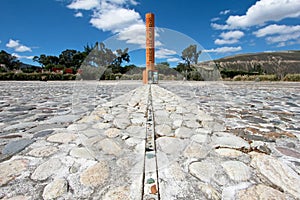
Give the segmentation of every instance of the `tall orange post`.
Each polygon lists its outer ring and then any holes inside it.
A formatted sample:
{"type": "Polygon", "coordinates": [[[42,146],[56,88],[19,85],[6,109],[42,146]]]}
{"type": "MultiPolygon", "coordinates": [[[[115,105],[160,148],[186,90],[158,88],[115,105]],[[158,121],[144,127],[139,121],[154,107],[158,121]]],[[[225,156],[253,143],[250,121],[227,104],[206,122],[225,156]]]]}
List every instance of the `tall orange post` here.
{"type": "Polygon", "coordinates": [[[152,13],[147,13],[146,16],[146,69],[144,73],[143,71],[143,83],[148,83],[148,77],[149,71],[155,70],[155,33],[154,28],[155,30],[155,25],[154,14],[152,13]]]}

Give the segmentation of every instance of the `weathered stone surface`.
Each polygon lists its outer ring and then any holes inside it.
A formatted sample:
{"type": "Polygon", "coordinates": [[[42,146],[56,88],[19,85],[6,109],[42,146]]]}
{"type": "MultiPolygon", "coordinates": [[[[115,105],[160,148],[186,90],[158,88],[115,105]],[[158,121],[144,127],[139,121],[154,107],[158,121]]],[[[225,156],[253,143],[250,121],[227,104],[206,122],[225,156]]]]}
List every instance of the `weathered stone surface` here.
{"type": "Polygon", "coordinates": [[[19,123],[14,125],[8,126],[4,128],[3,127],[3,131],[8,132],[16,130],[28,129],[36,126],[38,124],[35,122],[22,122],[24,123],[19,123]]]}
{"type": "Polygon", "coordinates": [[[239,191],[237,195],[240,200],[250,200],[265,199],[280,200],[284,200],[286,199],[284,194],[281,192],[270,187],[265,185],[260,184],[251,187],[244,190],[239,191]]]}
{"type": "Polygon", "coordinates": [[[287,156],[293,157],[299,159],[300,159],[300,153],[294,150],[282,147],[276,147],[277,150],[281,153],[287,156]]]}
{"type": "Polygon", "coordinates": [[[112,138],[118,137],[121,133],[120,129],[115,128],[111,128],[107,130],[103,133],[107,136],[107,137],[112,138]]]}
{"type": "Polygon", "coordinates": [[[202,124],[204,128],[209,129],[210,129],[216,132],[217,131],[225,131],[225,127],[224,125],[217,122],[211,121],[202,121],[202,124]]]}
{"type": "Polygon", "coordinates": [[[2,186],[6,184],[10,181],[15,179],[18,176],[25,170],[26,170],[29,163],[28,160],[24,159],[20,159],[18,160],[11,160],[1,163],[0,164],[0,186],[2,186]]]}
{"type": "Polygon", "coordinates": [[[195,120],[188,120],[184,121],[185,126],[189,128],[193,128],[194,129],[202,127],[201,126],[201,124],[195,120]]]}
{"type": "Polygon", "coordinates": [[[77,136],[75,134],[71,133],[58,133],[53,135],[52,135],[47,138],[47,141],[57,143],[70,143],[71,141],[75,140],[77,136]]]}
{"type": "Polygon", "coordinates": [[[100,122],[100,123],[95,124],[91,127],[95,129],[101,129],[99,130],[103,129],[107,129],[111,127],[111,124],[109,123],[104,123],[100,122]]]}
{"type": "Polygon", "coordinates": [[[187,142],[182,140],[178,138],[165,137],[161,137],[156,140],[157,144],[157,148],[162,151],[168,154],[179,155],[180,155],[187,145],[187,142]]]}
{"type": "Polygon", "coordinates": [[[218,133],[215,135],[213,135],[212,140],[213,144],[217,147],[221,147],[238,148],[245,148],[249,149],[250,147],[249,143],[241,138],[228,133],[218,133]]]}
{"type": "Polygon", "coordinates": [[[56,179],[50,183],[44,188],[43,193],[42,195],[45,200],[48,200],[55,199],[62,196],[63,194],[67,193],[67,183],[65,179],[56,179]]]}
{"type": "Polygon", "coordinates": [[[53,146],[45,146],[41,147],[32,149],[29,153],[28,151],[28,155],[36,157],[47,157],[57,152],[58,150],[58,148],[53,146]]]}
{"type": "Polygon", "coordinates": [[[184,150],[183,155],[188,158],[194,158],[198,159],[205,158],[209,152],[203,145],[193,142],[184,150]]]}
{"type": "MultiPolygon", "coordinates": [[[[77,123],[75,124],[71,124],[70,127],[69,125],[67,129],[71,131],[80,131],[84,130],[88,127],[87,124],[83,124],[77,123]]],[[[87,117],[86,115],[85,117],[87,117]]]]}
{"type": "Polygon", "coordinates": [[[39,132],[35,134],[34,134],[33,138],[45,137],[45,136],[49,135],[55,131],[53,130],[44,130],[39,132]]]}
{"type": "Polygon", "coordinates": [[[103,151],[107,154],[111,154],[117,156],[118,156],[122,153],[122,149],[121,148],[114,140],[110,139],[106,138],[108,139],[105,139],[99,142],[100,143],[96,145],[102,149],[102,151],[103,151]]]}
{"type": "Polygon", "coordinates": [[[43,121],[48,124],[61,123],[59,124],[66,123],[70,123],[75,121],[79,119],[81,117],[77,115],[63,115],[61,116],[56,116],[46,121],[43,121]]]}
{"type": "Polygon", "coordinates": [[[140,126],[129,126],[128,128],[127,126],[126,132],[130,137],[134,137],[142,139],[146,138],[145,137],[146,131],[144,127],[140,126]]]}
{"type": "Polygon", "coordinates": [[[61,169],[62,165],[61,161],[57,158],[51,158],[37,167],[31,176],[32,179],[35,180],[40,181],[45,180],[52,175],[55,174],[61,169]]]}
{"type": "Polygon", "coordinates": [[[11,155],[13,155],[19,152],[20,152],[28,146],[34,142],[34,140],[28,139],[19,139],[21,140],[12,141],[5,146],[2,151],[2,154],[11,155]]]}
{"type": "Polygon", "coordinates": [[[171,127],[170,126],[166,124],[161,124],[163,125],[157,125],[159,126],[155,127],[156,133],[161,136],[174,136],[174,132],[173,134],[171,127]]]}
{"type": "Polygon", "coordinates": [[[195,134],[197,135],[193,135],[191,138],[191,140],[196,142],[199,143],[208,143],[208,136],[204,134],[195,134]]]}
{"type": "Polygon", "coordinates": [[[8,198],[3,198],[3,200],[29,200],[32,198],[28,196],[18,195],[16,196],[15,196],[8,198]]]}
{"type": "Polygon", "coordinates": [[[215,152],[221,156],[232,158],[236,158],[243,155],[244,154],[240,151],[232,149],[224,148],[218,148],[220,149],[215,149],[215,152]]]}
{"type": "Polygon", "coordinates": [[[122,129],[126,129],[131,123],[129,119],[127,118],[115,118],[113,122],[113,123],[117,128],[122,129]]]}
{"type": "Polygon", "coordinates": [[[268,180],[273,184],[287,192],[293,195],[297,198],[300,198],[300,190],[299,192],[300,184],[300,177],[295,171],[285,164],[277,159],[267,155],[255,153],[252,153],[252,157],[251,166],[253,167],[268,180]]]}
{"type": "Polygon", "coordinates": [[[195,131],[189,128],[183,127],[179,127],[181,128],[176,129],[175,134],[176,137],[181,138],[190,138],[195,132],[195,131]]]}
{"type": "Polygon", "coordinates": [[[118,188],[114,188],[108,191],[103,198],[103,200],[128,200],[132,199],[130,197],[130,191],[128,187],[116,187],[118,188]]]}
{"type": "Polygon", "coordinates": [[[82,173],[80,177],[80,181],[83,185],[92,187],[96,187],[104,184],[107,179],[108,179],[110,172],[109,173],[109,168],[106,161],[99,161],[99,162],[88,168],[82,173]]]}
{"type": "Polygon", "coordinates": [[[247,181],[251,176],[251,172],[250,167],[249,167],[245,164],[239,161],[226,161],[221,164],[230,178],[231,179],[235,181],[247,181]]]}
{"type": "Polygon", "coordinates": [[[208,184],[199,183],[198,187],[204,194],[207,199],[214,200],[221,200],[221,194],[212,186],[208,184]]]}
{"type": "Polygon", "coordinates": [[[74,157],[88,159],[92,159],[92,161],[95,157],[95,153],[92,150],[87,148],[88,147],[75,147],[77,148],[73,148],[70,152],[70,155],[74,157]]]}
{"type": "Polygon", "coordinates": [[[212,163],[207,161],[203,161],[201,162],[194,162],[189,165],[189,171],[192,175],[196,177],[202,181],[206,183],[210,183],[213,179],[216,173],[216,169],[215,164],[212,163]]]}

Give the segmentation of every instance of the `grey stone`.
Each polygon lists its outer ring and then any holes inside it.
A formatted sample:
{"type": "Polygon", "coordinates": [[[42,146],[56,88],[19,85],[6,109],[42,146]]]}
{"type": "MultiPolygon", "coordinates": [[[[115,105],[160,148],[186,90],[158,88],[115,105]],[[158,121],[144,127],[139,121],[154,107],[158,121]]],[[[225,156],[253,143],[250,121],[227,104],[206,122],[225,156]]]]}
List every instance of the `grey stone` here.
{"type": "Polygon", "coordinates": [[[50,183],[44,188],[42,196],[43,196],[43,199],[48,200],[55,199],[62,196],[62,195],[67,193],[67,183],[65,179],[56,179],[50,183]]]}
{"type": "Polygon", "coordinates": [[[39,181],[47,180],[46,179],[54,174],[58,173],[62,166],[62,165],[61,161],[57,158],[51,158],[37,167],[31,176],[31,179],[39,181]]]}
{"type": "Polygon", "coordinates": [[[121,148],[114,140],[110,139],[106,138],[108,139],[105,139],[99,142],[100,143],[96,146],[99,146],[105,153],[113,155],[118,156],[122,153],[122,149],[121,148]]]}
{"type": "Polygon", "coordinates": [[[159,125],[155,127],[156,133],[161,136],[174,136],[174,132],[173,134],[171,127],[166,124],[161,124],[163,125],[159,125]]]}
{"type": "Polygon", "coordinates": [[[200,180],[206,183],[210,183],[214,178],[215,175],[217,171],[216,170],[215,163],[212,163],[207,161],[204,161],[200,162],[194,162],[189,165],[189,171],[192,175],[196,177],[200,180]]]}
{"type": "Polygon", "coordinates": [[[56,116],[48,120],[44,121],[44,123],[49,124],[59,123],[61,124],[65,123],[69,123],[77,121],[77,120],[81,118],[80,117],[79,115],[64,115],[62,116],[56,116]]]}
{"type": "Polygon", "coordinates": [[[230,178],[231,179],[235,181],[247,181],[251,176],[251,171],[250,167],[249,167],[245,164],[239,161],[226,161],[221,164],[230,178]]]}
{"type": "Polygon", "coordinates": [[[127,118],[115,118],[113,122],[113,123],[117,128],[122,129],[126,129],[131,123],[129,119],[127,118]]]}
{"type": "Polygon", "coordinates": [[[49,135],[55,131],[53,130],[43,130],[45,131],[41,131],[35,134],[34,134],[33,138],[45,137],[45,136],[49,135]]]}
{"type": "Polygon", "coordinates": [[[250,147],[249,143],[241,138],[233,135],[234,134],[226,133],[218,133],[212,136],[212,140],[213,144],[217,147],[221,147],[238,148],[245,148],[249,149],[250,147]]]}
{"type": "Polygon", "coordinates": [[[137,126],[129,126],[126,130],[126,131],[130,137],[134,137],[142,139],[144,139],[146,135],[146,131],[145,127],[137,126]]]}
{"type": "Polygon", "coordinates": [[[187,141],[182,140],[178,138],[166,137],[161,137],[156,140],[158,150],[160,150],[168,154],[171,154],[176,156],[180,155],[187,145],[187,141]]]}
{"type": "Polygon", "coordinates": [[[28,139],[19,139],[21,140],[12,141],[5,146],[2,151],[2,154],[11,155],[13,155],[20,152],[34,142],[34,140],[28,139]]]}
{"type": "Polygon", "coordinates": [[[193,130],[185,127],[181,127],[177,129],[176,128],[175,135],[176,137],[181,138],[189,138],[196,132],[193,130]]]}

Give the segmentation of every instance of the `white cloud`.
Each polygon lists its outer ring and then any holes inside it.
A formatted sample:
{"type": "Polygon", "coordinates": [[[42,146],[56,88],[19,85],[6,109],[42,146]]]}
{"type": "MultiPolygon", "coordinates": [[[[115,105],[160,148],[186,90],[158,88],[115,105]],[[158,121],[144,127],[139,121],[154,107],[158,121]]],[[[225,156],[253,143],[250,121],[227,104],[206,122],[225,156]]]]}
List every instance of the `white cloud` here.
{"type": "Polygon", "coordinates": [[[217,39],[215,40],[215,44],[219,45],[230,44],[234,44],[240,41],[238,40],[245,35],[244,34],[242,31],[230,31],[228,32],[224,32],[220,34],[221,39],[217,39]]]}
{"type": "Polygon", "coordinates": [[[213,18],[212,17],[211,22],[214,22],[220,20],[220,18],[218,17],[214,17],[216,18],[213,18]]]}
{"type": "Polygon", "coordinates": [[[258,37],[263,37],[269,35],[280,34],[280,35],[293,33],[298,32],[300,32],[300,25],[292,26],[283,25],[279,25],[273,24],[258,30],[259,31],[254,32],[254,34],[258,37]]]}
{"type": "Polygon", "coordinates": [[[218,14],[222,15],[225,15],[231,12],[229,11],[231,10],[225,10],[223,11],[222,11],[218,14]]]}
{"type": "Polygon", "coordinates": [[[181,61],[181,59],[174,57],[170,57],[172,58],[168,58],[167,61],[168,62],[177,62],[181,61]]]}
{"type": "Polygon", "coordinates": [[[169,57],[177,54],[176,51],[167,49],[157,49],[159,50],[155,51],[155,57],[160,59],[167,58],[171,58],[169,57]]]}
{"type": "Polygon", "coordinates": [[[258,25],[263,25],[267,22],[274,21],[280,21],[287,18],[296,18],[300,16],[300,0],[259,0],[253,5],[248,9],[245,15],[238,16],[230,16],[227,20],[225,25],[215,24],[211,24],[212,27],[216,29],[223,30],[228,29],[245,28],[258,25]]]}
{"type": "Polygon", "coordinates": [[[263,28],[253,33],[257,37],[263,37],[268,36],[265,40],[269,43],[280,43],[276,46],[281,47],[285,46],[287,45],[286,41],[289,44],[294,44],[295,42],[296,41],[300,39],[300,25],[292,26],[282,25],[278,25],[274,24],[263,28]]]}
{"type": "Polygon", "coordinates": [[[119,8],[115,7],[115,8],[108,10],[95,12],[93,17],[90,21],[91,24],[95,27],[102,30],[106,31],[119,32],[125,28],[129,27],[130,25],[139,24],[143,24],[143,22],[139,14],[133,10],[128,9],[124,8],[119,8]]]}
{"type": "Polygon", "coordinates": [[[91,25],[100,30],[105,31],[109,31],[115,34],[118,34],[117,38],[131,44],[137,44],[145,47],[145,25],[139,13],[134,10],[129,8],[130,5],[137,5],[136,0],[73,0],[73,2],[66,7],[77,10],[92,10],[93,12],[90,21],[91,25]]]}
{"type": "Polygon", "coordinates": [[[86,10],[90,10],[99,6],[100,6],[100,2],[97,0],[74,0],[72,3],[67,6],[68,8],[73,9],[80,10],[78,9],[86,10]]]}
{"type": "Polygon", "coordinates": [[[32,60],[34,56],[22,56],[16,53],[13,53],[12,56],[14,56],[19,59],[25,59],[32,60]]]}
{"type": "Polygon", "coordinates": [[[30,51],[30,52],[32,51],[31,48],[24,45],[20,44],[19,40],[16,40],[10,39],[8,43],[7,42],[6,47],[11,48],[12,48],[17,52],[23,52],[30,51]]]}
{"type": "Polygon", "coordinates": [[[83,13],[82,12],[78,12],[73,16],[78,17],[83,17],[83,13]]]}
{"type": "Polygon", "coordinates": [[[236,47],[222,47],[214,49],[204,50],[203,51],[203,52],[212,53],[227,53],[236,52],[242,50],[242,47],[240,46],[236,47]]]}

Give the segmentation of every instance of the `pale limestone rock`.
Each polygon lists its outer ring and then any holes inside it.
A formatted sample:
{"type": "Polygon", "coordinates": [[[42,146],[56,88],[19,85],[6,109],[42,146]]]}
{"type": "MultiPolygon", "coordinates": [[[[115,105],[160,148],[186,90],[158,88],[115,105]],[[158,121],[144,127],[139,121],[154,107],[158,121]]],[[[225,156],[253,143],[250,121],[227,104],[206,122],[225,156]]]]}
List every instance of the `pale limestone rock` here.
{"type": "Polygon", "coordinates": [[[207,199],[214,200],[221,200],[221,194],[212,186],[208,184],[200,183],[199,182],[198,188],[203,192],[207,199]]]}
{"type": "Polygon", "coordinates": [[[27,169],[28,164],[28,160],[24,159],[19,159],[21,160],[11,160],[0,163],[0,186],[7,184],[10,181],[14,179],[27,169]]]}
{"type": "Polygon", "coordinates": [[[70,152],[70,155],[73,157],[82,158],[87,159],[94,160],[95,156],[95,153],[90,149],[88,149],[84,147],[77,147],[73,148],[70,152]]]}
{"type": "Polygon", "coordinates": [[[210,129],[215,132],[218,131],[225,131],[225,127],[224,125],[214,121],[202,121],[202,124],[204,128],[209,129],[210,129]]]}
{"type": "Polygon", "coordinates": [[[105,183],[109,176],[109,168],[106,161],[99,161],[99,162],[92,166],[86,169],[80,176],[80,181],[83,185],[92,187],[96,187],[101,185],[105,183]]]}
{"type": "Polygon", "coordinates": [[[107,137],[112,138],[118,137],[121,133],[121,131],[119,129],[115,128],[111,128],[107,130],[103,133],[107,136],[107,137]]]}
{"type": "Polygon", "coordinates": [[[69,143],[74,140],[75,140],[77,136],[75,135],[77,134],[69,133],[58,133],[53,135],[52,135],[47,138],[47,141],[51,142],[60,143],[69,143]]]}
{"type": "Polygon", "coordinates": [[[249,179],[250,179],[251,175],[251,171],[250,167],[249,167],[245,164],[239,161],[227,161],[221,164],[222,166],[225,170],[230,179],[234,180],[235,181],[245,181],[249,179]]]}
{"type": "Polygon", "coordinates": [[[203,182],[210,183],[212,179],[213,180],[216,173],[216,169],[215,164],[207,161],[203,161],[199,162],[194,162],[189,165],[189,172],[194,176],[201,180],[203,182]]]}
{"type": "Polygon", "coordinates": [[[80,120],[79,119],[78,123],[84,123],[82,124],[87,123],[96,122],[100,120],[101,118],[99,116],[92,114],[93,115],[85,116],[80,120]]]}
{"type": "Polygon", "coordinates": [[[121,154],[122,152],[122,150],[120,146],[115,142],[111,139],[107,139],[109,138],[105,139],[99,142],[97,145],[98,146],[107,154],[111,154],[117,156],[121,154]]]}
{"type": "Polygon", "coordinates": [[[103,130],[100,131],[95,129],[86,129],[88,130],[80,131],[79,134],[82,134],[88,137],[92,137],[97,136],[103,132],[103,130]]]}
{"type": "Polygon", "coordinates": [[[196,128],[200,128],[202,126],[199,124],[200,123],[194,120],[186,120],[188,121],[184,121],[184,125],[185,123],[186,127],[196,129],[196,128]]]}
{"type": "Polygon", "coordinates": [[[130,124],[131,126],[131,123],[129,119],[127,118],[115,118],[113,122],[113,123],[115,126],[116,127],[120,129],[126,129],[130,124]]]}
{"type": "Polygon", "coordinates": [[[203,134],[195,134],[197,135],[193,135],[191,138],[191,140],[196,142],[199,143],[207,143],[208,142],[208,138],[207,135],[203,134]]]}
{"type": "Polygon", "coordinates": [[[5,198],[4,196],[3,200],[29,200],[32,198],[28,196],[18,195],[16,196],[11,197],[9,198],[5,198]]]}
{"type": "Polygon", "coordinates": [[[130,191],[128,187],[122,187],[124,186],[120,187],[114,188],[108,191],[103,198],[103,200],[130,200],[130,191]]]}
{"type": "Polygon", "coordinates": [[[214,146],[219,147],[237,148],[243,148],[249,149],[250,147],[249,143],[243,139],[232,134],[228,133],[224,133],[220,132],[215,135],[212,136],[212,139],[214,146]]]}
{"type": "Polygon", "coordinates": [[[55,174],[61,169],[62,165],[61,161],[57,158],[51,158],[37,167],[31,176],[31,179],[40,181],[45,180],[52,175],[55,174]]]}
{"type": "Polygon", "coordinates": [[[185,148],[187,144],[186,143],[186,142],[178,138],[165,137],[161,137],[157,139],[156,142],[158,150],[160,150],[168,154],[172,154],[172,155],[176,156],[180,155],[185,148]]]}
{"type": "Polygon", "coordinates": [[[175,134],[176,137],[181,138],[189,138],[194,134],[194,130],[193,130],[189,128],[183,127],[179,127],[181,128],[176,129],[175,134]]]}
{"type": "Polygon", "coordinates": [[[107,129],[111,127],[111,124],[109,123],[105,123],[99,122],[101,123],[94,124],[92,127],[92,128],[97,129],[103,130],[101,129],[107,129]]]}
{"type": "Polygon", "coordinates": [[[175,121],[174,119],[172,126],[173,124],[173,128],[178,128],[182,126],[183,122],[183,120],[181,119],[176,119],[175,121]]]}
{"type": "Polygon", "coordinates": [[[43,193],[42,195],[45,200],[48,200],[55,199],[62,196],[63,194],[67,193],[67,183],[65,179],[57,179],[50,183],[44,188],[43,193]]]}
{"type": "Polygon", "coordinates": [[[134,137],[142,139],[144,139],[146,134],[146,130],[145,127],[139,126],[130,126],[128,127],[127,127],[126,131],[130,137],[134,137]]]}
{"type": "Polygon", "coordinates": [[[194,142],[190,144],[184,151],[183,155],[188,158],[197,158],[195,159],[205,158],[209,152],[208,150],[203,147],[204,146],[197,143],[194,142]]]}
{"type": "Polygon", "coordinates": [[[284,163],[273,157],[267,155],[255,153],[251,153],[252,158],[251,165],[253,167],[268,180],[273,184],[287,192],[293,195],[297,198],[300,198],[300,190],[299,192],[300,184],[300,176],[292,169],[284,163]]]}
{"type": "Polygon", "coordinates": [[[173,134],[171,127],[170,126],[166,124],[164,124],[156,126],[155,131],[156,129],[156,133],[161,136],[174,136],[174,132],[173,134]]]}
{"type": "Polygon", "coordinates": [[[239,200],[250,200],[265,199],[280,200],[284,200],[286,199],[284,194],[283,193],[268,186],[261,184],[250,187],[244,190],[240,190],[237,195],[239,200]]]}
{"type": "Polygon", "coordinates": [[[28,155],[36,157],[47,157],[57,152],[58,150],[58,148],[54,146],[42,146],[44,147],[39,147],[34,149],[29,152],[28,151],[28,155]]]}
{"type": "Polygon", "coordinates": [[[71,131],[81,131],[86,129],[87,127],[87,125],[85,124],[71,124],[70,127],[69,125],[67,129],[71,131]]]}
{"type": "Polygon", "coordinates": [[[220,149],[215,149],[215,152],[221,156],[226,157],[232,158],[236,158],[243,155],[244,154],[240,151],[232,149],[224,148],[218,148],[220,149]]]}

